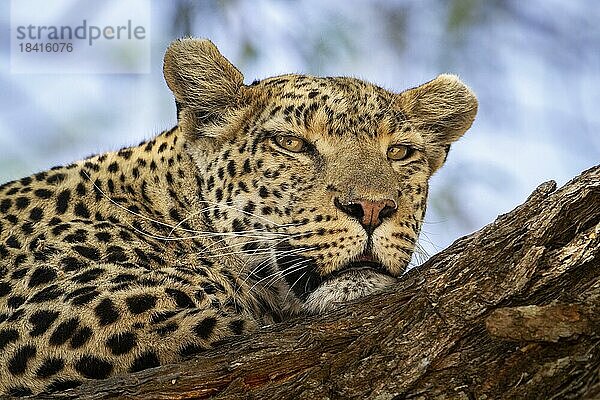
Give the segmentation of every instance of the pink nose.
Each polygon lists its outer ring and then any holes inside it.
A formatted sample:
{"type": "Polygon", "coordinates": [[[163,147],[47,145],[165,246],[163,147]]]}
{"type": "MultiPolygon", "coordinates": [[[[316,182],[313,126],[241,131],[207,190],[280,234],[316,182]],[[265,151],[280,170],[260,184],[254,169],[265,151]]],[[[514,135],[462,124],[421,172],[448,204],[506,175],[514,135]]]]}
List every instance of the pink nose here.
{"type": "Polygon", "coordinates": [[[337,198],[334,201],[335,206],[348,215],[357,219],[369,234],[382,223],[384,219],[392,215],[397,209],[397,205],[393,199],[372,200],[360,199],[342,202],[337,198]]]}

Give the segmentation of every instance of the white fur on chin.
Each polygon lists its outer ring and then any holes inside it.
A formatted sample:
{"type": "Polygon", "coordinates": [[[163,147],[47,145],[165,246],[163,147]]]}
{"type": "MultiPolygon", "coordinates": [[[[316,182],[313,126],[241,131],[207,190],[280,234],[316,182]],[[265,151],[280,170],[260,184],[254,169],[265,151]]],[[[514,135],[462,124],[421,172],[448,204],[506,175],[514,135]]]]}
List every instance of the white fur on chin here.
{"type": "Polygon", "coordinates": [[[341,303],[359,298],[368,295],[376,293],[387,288],[396,282],[396,278],[381,274],[369,269],[360,269],[351,271],[322,283],[315,291],[311,293],[303,305],[303,310],[316,314],[321,313],[337,307],[341,303]]]}

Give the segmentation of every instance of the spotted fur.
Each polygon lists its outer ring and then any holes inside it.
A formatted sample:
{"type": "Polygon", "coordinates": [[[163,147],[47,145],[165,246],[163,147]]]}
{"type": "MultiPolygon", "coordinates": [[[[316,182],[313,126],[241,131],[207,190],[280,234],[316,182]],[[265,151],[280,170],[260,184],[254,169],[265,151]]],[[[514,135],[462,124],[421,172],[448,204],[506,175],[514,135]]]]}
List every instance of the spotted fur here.
{"type": "Polygon", "coordinates": [[[208,40],[184,39],[171,44],[165,56],[164,75],[177,103],[179,125],[138,146],[100,155],[4,184],[0,188],[0,392],[16,396],[64,390],[92,380],[171,363],[206,349],[226,337],[244,334],[261,325],[304,312],[320,312],[389,286],[403,272],[411,256],[424,215],[429,177],[443,164],[451,144],[471,126],[478,105],[472,92],[455,77],[447,74],[398,95],[357,79],[285,75],[243,85],[243,77],[208,40]],[[292,152],[277,145],[278,134],[299,138],[306,146],[303,152],[292,152]],[[389,160],[386,150],[396,144],[406,145],[408,157],[399,161],[389,160]]]}

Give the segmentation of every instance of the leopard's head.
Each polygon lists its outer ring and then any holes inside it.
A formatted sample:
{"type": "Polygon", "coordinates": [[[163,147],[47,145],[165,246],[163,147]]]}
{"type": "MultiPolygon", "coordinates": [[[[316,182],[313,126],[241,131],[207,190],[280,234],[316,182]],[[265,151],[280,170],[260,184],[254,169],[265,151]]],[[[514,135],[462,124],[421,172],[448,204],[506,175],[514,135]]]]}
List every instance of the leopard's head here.
{"type": "Polygon", "coordinates": [[[238,232],[228,240],[230,248],[242,254],[248,267],[246,273],[255,283],[274,286],[296,307],[313,312],[326,310],[341,302],[375,292],[390,285],[404,272],[413,251],[425,213],[429,178],[444,162],[452,143],[461,137],[471,125],[477,112],[477,100],[472,91],[454,75],[441,75],[429,82],[401,93],[394,93],[355,78],[284,75],[244,85],[242,74],[220,54],[209,40],[184,39],[173,43],[166,53],[164,68],[166,80],[176,99],[179,128],[186,138],[188,150],[196,162],[202,176],[201,194],[206,205],[205,218],[219,233],[238,232]]]}

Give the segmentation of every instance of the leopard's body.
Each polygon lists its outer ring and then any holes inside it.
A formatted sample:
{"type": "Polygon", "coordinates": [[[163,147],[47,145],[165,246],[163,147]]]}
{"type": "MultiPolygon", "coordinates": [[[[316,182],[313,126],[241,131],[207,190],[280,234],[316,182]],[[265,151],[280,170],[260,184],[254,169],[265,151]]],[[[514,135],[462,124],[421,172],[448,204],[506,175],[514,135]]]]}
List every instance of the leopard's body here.
{"type": "Polygon", "coordinates": [[[169,363],[203,350],[224,338],[249,332],[258,326],[303,312],[321,312],[338,304],[388,287],[406,269],[424,216],[429,176],[443,164],[451,143],[469,129],[478,105],[470,90],[452,76],[444,75],[424,85],[397,95],[357,79],[292,75],[270,78],[245,87],[238,71],[226,61],[210,42],[187,39],[172,44],[165,57],[165,76],[178,105],[178,126],[138,146],[96,156],[0,186],[0,393],[21,395],[72,388],[87,379],[99,379],[169,363]],[[407,153],[400,160],[389,159],[389,148],[394,146],[407,153]]]}

